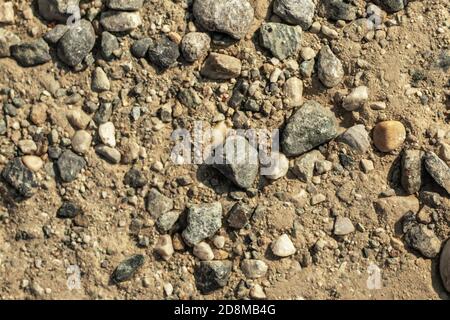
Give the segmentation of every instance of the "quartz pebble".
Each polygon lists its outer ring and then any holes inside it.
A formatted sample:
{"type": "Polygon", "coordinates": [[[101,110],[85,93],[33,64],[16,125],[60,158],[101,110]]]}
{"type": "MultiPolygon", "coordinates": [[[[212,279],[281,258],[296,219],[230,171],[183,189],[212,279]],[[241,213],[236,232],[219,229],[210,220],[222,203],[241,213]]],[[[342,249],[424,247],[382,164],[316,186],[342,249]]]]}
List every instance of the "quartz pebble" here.
{"type": "Polygon", "coordinates": [[[210,246],[205,242],[201,242],[194,246],[193,251],[194,256],[195,256],[201,260],[204,261],[209,261],[214,259],[214,254],[210,246]]]}
{"type": "Polygon", "coordinates": [[[342,217],[338,216],[335,221],[334,228],[334,234],[338,236],[344,236],[354,232],[355,228],[353,224],[350,219],[346,217],[342,217]]]}
{"type": "Polygon", "coordinates": [[[98,132],[100,140],[106,145],[113,148],[116,146],[115,129],[114,124],[111,122],[107,122],[105,123],[100,125],[98,129],[98,132]]]}
{"type": "Polygon", "coordinates": [[[271,245],[271,249],[274,255],[278,256],[279,257],[287,257],[292,255],[295,254],[296,250],[292,242],[287,234],[283,234],[283,235],[277,238],[271,245]]]}
{"type": "Polygon", "coordinates": [[[172,239],[170,235],[162,235],[159,239],[156,246],[155,247],[155,252],[161,256],[166,261],[170,259],[174,252],[173,244],[172,243],[172,239]]]}
{"type": "Polygon", "coordinates": [[[242,261],[241,265],[241,269],[244,274],[247,278],[254,279],[262,277],[266,274],[268,270],[268,266],[267,265],[264,261],[260,260],[252,259],[246,259],[242,261]]]}

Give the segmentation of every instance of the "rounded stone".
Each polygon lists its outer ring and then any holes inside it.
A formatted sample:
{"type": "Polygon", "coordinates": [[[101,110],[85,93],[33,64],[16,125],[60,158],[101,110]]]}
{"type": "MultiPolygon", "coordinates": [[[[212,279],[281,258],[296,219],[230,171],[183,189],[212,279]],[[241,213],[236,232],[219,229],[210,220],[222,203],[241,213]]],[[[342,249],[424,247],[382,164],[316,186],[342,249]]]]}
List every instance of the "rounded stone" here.
{"type": "Polygon", "coordinates": [[[444,286],[447,291],[450,292],[450,238],[449,238],[443,248],[441,253],[439,269],[441,278],[444,286]]]}
{"type": "Polygon", "coordinates": [[[78,130],[75,134],[72,139],[72,149],[76,152],[80,154],[84,154],[87,153],[90,147],[92,141],[92,137],[91,136],[87,131],[83,130],[78,130]]]}
{"type": "Polygon", "coordinates": [[[288,236],[287,234],[284,234],[278,238],[273,242],[272,241],[271,247],[273,254],[279,257],[287,257],[292,255],[295,254],[296,250],[292,242],[288,236]]]}
{"type": "Polygon", "coordinates": [[[199,60],[203,58],[207,55],[210,48],[211,39],[208,34],[199,32],[190,32],[184,36],[181,42],[181,49],[183,56],[187,61],[192,62],[199,60]]]}
{"type": "Polygon", "coordinates": [[[384,121],[377,124],[374,129],[373,134],[373,141],[378,150],[385,152],[390,152],[400,147],[404,142],[406,138],[406,132],[405,128],[401,122],[397,121],[384,121]]]}
{"type": "Polygon", "coordinates": [[[201,260],[204,261],[209,261],[214,259],[214,254],[210,246],[210,245],[205,242],[201,242],[194,246],[193,251],[194,256],[195,256],[201,260]]]}
{"type": "Polygon", "coordinates": [[[81,63],[86,56],[90,53],[95,44],[96,38],[94,29],[92,25],[89,21],[85,20],[81,20],[79,23],[73,26],[63,35],[61,39],[58,43],[58,51],[57,49],[58,56],[63,62],[72,67],[77,65],[81,63]]]}
{"type": "Polygon", "coordinates": [[[30,169],[30,170],[35,172],[40,170],[42,167],[44,163],[42,159],[40,157],[31,155],[27,155],[27,156],[22,157],[22,161],[25,166],[30,169]]]}

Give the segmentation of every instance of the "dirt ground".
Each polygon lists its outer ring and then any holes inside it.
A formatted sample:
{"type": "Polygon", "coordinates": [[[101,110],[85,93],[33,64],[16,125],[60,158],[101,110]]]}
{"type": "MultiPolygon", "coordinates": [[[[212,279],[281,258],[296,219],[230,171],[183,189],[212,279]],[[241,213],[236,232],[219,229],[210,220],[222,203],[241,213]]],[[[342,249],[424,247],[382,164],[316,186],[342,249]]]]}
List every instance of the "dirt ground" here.
{"type": "MultiPolygon", "coordinates": [[[[176,124],[184,123],[189,128],[195,119],[211,123],[231,95],[234,84],[230,81],[218,82],[196,79],[202,63],[181,63],[161,74],[147,60],[134,58],[128,49],[137,37],[158,35],[165,24],[180,35],[184,35],[192,18],[185,6],[192,1],[149,0],[140,11],[144,25],[119,39],[123,56],[110,62],[97,58],[95,64],[80,71],[73,71],[63,65],[51,50],[53,61],[29,68],[20,67],[12,58],[0,58],[0,89],[9,88],[25,101],[12,121],[20,124],[17,130],[9,126],[6,134],[0,137],[0,171],[11,158],[21,155],[16,142],[29,136],[27,121],[31,107],[41,101],[49,107],[47,120],[39,130],[46,135],[56,127],[62,136],[70,139],[74,132],[63,116],[68,110],[81,109],[86,102],[115,101],[117,105],[111,118],[121,139],[130,138],[147,151],[133,164],[110,164],[98,156],[93,148],[84,156],[88,164],[76,181],[62,184],[54,175],[52,161],[45,152],[41,156],[45,164],[37,173],[39,187],[31,199],[20,199],[6,182],[0,180],[0,299],[225,299],[248,298],[248,288],[256,283],[262,286],[268,299],[448,299],[449,295],[442,286],[438,270],[439,258],[428,259],[410,248],[376,212],[373,204],[383,192],[406,195],[398,180],[400,149],[390,153],[380,153],[373,145],[367,153],[354,156],[354,165],[340,172],[327,172],[313,183],[303,183],[290,171],[284,178],[274,181],[262,179],[255,194],[250,196],[236,188],[213,169],[195,165],[176,166],[169,160],[172,144],[170,136],[176,124]],[[144,205],[145,196],[151,187],[157,187],[174,200],[176,209],[183,210],[187,204],[220,201],[226,212],[236,201],[233,197],[242,197],[247,204],[266,208],[262,216],[253,218],[248,226],[236,232],[223,226],[218,233],[227,239],[221,254],[233,263],[233,270],[227,286],[208,295],[201,294],[196,288],[193,269],[198,261],[190,249],[176,251],[167,262],[153,252],[160,234],[144,205]],[[145,263],[131,280],[117,285],[109,280],[117,264],[137,252],[145,256],[145,263]],[[239,267],[241,260],[248,255],[260,257],[268,266],[268,273],[255,281],[246,279],[239,267]],[[273,258],[268,249],[271,242],[282,233],[288,233],[297,250],[295,255],[283,259],[273,258]],[[81,223],[57,218],[56,211],[67,198],[83,207],[85,220],[81,223]],[[111,79],[111,89],[101,94],[91,91],[91,74],[96,65],[101,66],[111,79]],[[174,96],[181,87],[194,87],[203,101],[195,110],[181,105],[174,96]],[[135,190],[124,184],[124,175],[132,166],[144,172],[148,182],[145,187],[135,190]],[[343,238],[332,234],[335,215],[349,217],[357,230],[343,238]],[[167,103],[180,111],[171,123],[160,122],[158,110],[167,103]],[[376,265],[380,271],[382,286],[374,290],[368,287],[370,265],[376,265]],[[314,206],[297,198],[302,190],[307,190],[308,198],[320,191],[327,200],[314,206]],[[73,277],[70,265],[80,271],[80,287],[71,290],[66,283],[73,277]],[[130,113],[136,104],[147,110],[136,122],[131,120],[130,113]],[[373,160],[374,170],[366,173],[358,166],[361,159],[373,160]],[[67,94],[57,97],[48,93],[56,82],[67,94]],[[183,186],[176,183],[177,178],[185,176],[192,178],[192,184],[183,186]],[[128,94],[137,86],[143,87],[139,96],[128,94]],[[132,229],[137,220],[142,225],[138,233],[132,229]],[[144,247],[138,243],[143,236],[150,241],[144,247]],[[167,296],[168,283],[174,292],[167,296]]],[[[330,90],[322,86],[314,73],[311,78],[304,78],[304,100],[316,100],[336,113],[341,131],[360,123],[370,130],[381,120],[400,120],[407,128],[407,137],[402,149],[411,148],[439,152],[439,142],[450,143],[449,65],[450,23],[449,2],[445,0],[411,1],[406,9],[386,16],[384,29],[367,40],[357,36],[350,23],[342,27],[317,15],[313,19],[338,31],[338,39],[329,39],[320,33],[303,32],[302,46],[318,51],[325,42],[331,44],[344,66],[345,76],[341,84],[330,90]],[[339,99],[357,85],[369,87],[369,101],[361,110],[349,112],[339,107],[339,99]],[[385,101],[386,110],[372,110],[370,102],[385,101]]],[[[271,55],[260,47],[253,36],[263,21],[272,19],[270,0],[251,0],[256,12],[249,36],[226,47],[213,46],[212,50],[238,57],[246,70],[259,69],[263,77],[272,70],[271,55]]],[[[53,27],[41,19],[30,0],[14,0],[16,17],[14,25],[3,26],[25,40],[34,39],[53,27]],[[23,12],[32,6],[34,15],[25,19],[23,12]]],[[[450,235],[450,195],[428,178],[421,189],[435,193],[443,203],[434,212],[433,230],[443,243],[450,235]]],[[[283,107],[282,96],[267,97],[273,105],[270,116],[249,115],[250,128],[279,129],[293,111],[283,107]]],[[[344,147],[334,140],[319,148],[331,162],[339,162],[338,154],[344,147]]],[[[6,103],[10,97],[2,93],[0,102],[6,103]]],[[[352,1],[364,9],[364,1],[352,1]]],[[[416,195],[423,207],[422,195],[416,195]]]]}

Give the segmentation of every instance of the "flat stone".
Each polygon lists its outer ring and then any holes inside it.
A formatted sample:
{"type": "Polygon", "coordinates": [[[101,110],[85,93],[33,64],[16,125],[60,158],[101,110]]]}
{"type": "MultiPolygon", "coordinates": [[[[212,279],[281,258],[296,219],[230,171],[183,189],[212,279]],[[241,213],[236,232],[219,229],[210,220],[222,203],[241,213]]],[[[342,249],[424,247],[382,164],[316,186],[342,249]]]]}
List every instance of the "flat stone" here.
{"type": "Polygon", "coordinates": [[[249,221],[254,210],[246,204],[242,203],[236,203],[231,209],[229,213],[227,221],[230,227],[236,229],[240,229],[244,227],[249,221]]]}
{"type": "Polygon", "coordinates": [[[348,111],[354,111],[361,108],[367,101],[369,97],[368,90],[369,89],[365,86],[360,86],[353,89],[350,94],[345,97],[342,104],[343,108],[348,111]]]}
{"type": "Polygon", "coordinates": [[[147,55],[149,61],[161,68],[165,69],[170,67],[176,64],[178,57],[179,59],[180,53],[178,44],[174,42],[165,36],[164,36],[160,38],[151,42],[148,48],[147,55]]]}
{"type": "Polygon", "coordinates": [[[247,278],[254,279],[260,278],[265,276],[268,270],[268,266],[267,265],[264,261],[255,259],[246,259],[242,261],[241,265],[241,269],[244,274],[247,278]]]}
{"type": "Polygon", "coordinates": [[[121,156],[120,152],[116,149],[112,147],[105,145],[100,144],[95,147],[95,152],[108,162],[112,164],[119,164],[121,160],[121,156]]]}
{"type": "Polygon", "coordinates": [[[43,64],[51,60],[51,57],[49,51],[49,46],[43,39],[39,39],[32,42],[30,42],[14,45],[10,47],[11,56],[22,66],[29,67],[38,65],[43,64]]]}
{"type": "Polygon", "coordinates": [[[129,32],[137,28],[142,24],[142,20],[140,15],[138,12],[116,11],[107,11],[102,13],[100,19],[100,23],[106,31],[113,32],[129,32]]]}
{"type": "Polygon", "coordinates": [[[355,228],[353,224],[350,219],[346,217],[342,217],[338,216],[335,221],[334,228],[334,234],[338,236],[344,236],[354,232],[355,228]]]}
{"type": "Polygon", "coordinates": [[[72,110],[67,113],[67,119],[72,126],[76,129],[80,129],[82,130],[86,129],[89,124],[91,120],[91,119],[87,114],[80,110],[72,110]]]}
{"type": "Polygon", "coordinates": [[[300,155],[334,138],[337,134],[337,121],[333,112],[323,107],[318,103],[314,101],[306,101],[304,105],[295,112],[288,120],[282,135],[281,142],[283,153],[289,156],[295,156],[300,155]]]}
{"type": "Polygon", "coordinates": [[[181,50],[184,58],[189,62],[193,62],[202,59],[206,57],[210,48],[211,40],[208,34],[200,32],[190,32],[185,35],[182,40],[181,45],[181,50]]]}
{"type": "Polygon", "coordinates": [[[273,254],[279,257],[287,257],[292,255],[295,254],[296,250],[292,242],[287,234],[283,234],[283,235],[277,238],[276,240],[272,242],[271,247],[273,254]]]}
{"type": "Polygon", "coordinates": [[[423,152],[419,150],[405,150],[402,156],[401,169],[401,183],[403,187],[408,194],[413,194],[419,192],[422,184],[423,166],[422,158],[423,156],[423,152]]]}
{"type": "Polygon", "coordinates": [[[218,201],[213,203],[207,204],[194,205],[189,208],[187,216],[187,226],[182,235],[185,242],[190,246],[194,246],[204,240],[213,236],[222,226],[222,206],[218,201]]]}
{"type": "Polygon", "coordinates": [[[152,217],[157,218],[163,214],[173,209],[174,204],[173,200],[160,193],[157,189],[153,188],[148,193],[146,197],[146,209],[152,217]]]}
{"type": "Polygon", "coordinates": [[[86,162],[83,157],[77,155],[69,150],[65,150],[62,154],[58,159],[57,164],[59,172],[61,179],[65,182],[71,182],[75,180],[81,172],[82,169],[86,166],[86,162]]]}
{"type": "Polygon", "coordinates": [[[63,62],[72,67],[76,66],[81,63],[84,59],[92,50],[95,44],[96,39],[94,29],[92,25],[89,21],[85,20],[80,20],[77,24],[69,28],[69,29],[62,37],[58,43],[57,52],[58,56],[63,62]]]}
{"type": "Polygon", "coordinates": [[[144,3],[144,0],[108,0],[107,2],[107,6],[109,9],[125,11],[136,11],[142,8],[144,3]]]}
{"type": "Polygon", "coordinates": [[[378,150],[385,152],[389,152],[393,151],[402,146],[406,138],[406,130],[402,123],[398,121],[384,121],[378,123],[375,127],[373,131],[373,141],[378,150]]]}
{"type": "Polygon", "coordinates": [[[351,127],[344,132],[344,133],[339,136],[337,140],[348,145],[357,152],[364,153],[369,150],[371,144],[370,141],[369,135],[364,125],[360,124],[351,127]]]}
{"type": "Polygon", "coordinates": [[[202,261],[195,269],[194,276],[195,276],[197,288],[204,294],[206,294],[226,286],[230,277],[232,269],[232,263],[226,260],[224,261],[202,261]]]}
{"type": "Polygon", "coordinates": [[[249,30],[254,18],[254,9],[248,0],[230,0],[226,1],[206,0],[195,0],[193,7],[193,14],[197,23],[201,25],[205,30],[227,34],[236,39],[240,39],[244,37],[249,30]]]}
{"type": "Polygon", "coordinates": [[[443,188],[450,194],[450,167],[433,152],[427,152],[424,157],[425,167],[427,171],[435,181],[435,182],[443,188]]]}
{"type": "Polygon", "coordinates": [[[226,177],[239,187],[244,189],[248,189],[252,187],[258,175],[259,171],[258,151],[247,141],[247,139],[241,136],[230,136],[226,139],[224,145],[217,146],[214,161],[209,162],[226,177]]]}
{"type": "Polygon", "coordinates": [[[318,58],[317,66],[318,72],[318,76],[323,85],[329,88],[337,86],[342,80],[344,76],[344,70],[341,62],[334,54],[328,45],[322,47],[319,53],[318,58]]]}
{"type": "Polygon", "coordinates": [[[261,46],[267,49],[278,59],[283,60],[298,53],[300,49],[301,45],[302,35],[302,31],[301,27],[297,26],[292,26],[284,24],[278,23],[266,23],[261,26],[260,31],[260,42],[261,46]]]}
{"type": "Polygon", "coordinates": [[[81,207],[74,203],[73,202],[65,201],[62,205],[58,210],[57,212],[57,216],[58,218],[67,219],[71,219],[82,213],[82,211],[81,207]]]}
{"type": "Polygon", "coordinates": [[[288,23],[301,26],[303,30],[307,30],[311,25],[313,21],[314,17],[315,9],[315,3],[311,0],[275,0],[273,6],[273,10],[275,14],[276,14],[288,23]]]}
{"type": "Polygon", "coordinates": [[[296,77],[290,77],[286,82],[284,88],[284,93],[289,102],[288,103],[289,107],[298,107],[302,105],[303,103],[303,81],[296,77]]]}
{"type": "Polygon", "coordinates": [[[137,271],[143,266],[145,259],[143,255],[139,254],[133,256],[121,262],[117,267],[113,273],[111,278],[114,282],[118,283],[130,280],[137,271]]]}
{"type": "Polygon", "coordinates": [[[71,15],[75,14],[77,9],[79,10],[79,0],[37,0],[38,5],[39,13],[45,20],[61,22],[65,23],[71,15]]]}
{"type": "Polygon", "coordinates": [[[449,239],[447,239],[441,253],[439,265],[439,270],[443,285],[448,292],[450,292],[450,243],[449,239]]]}
{"type": "Polygon", "coordinates": [[[13,2],[9,1],[10,2],[6,2],[0,3],[0,23],[3,24],[14,24],[15,20],[15,18],[13,2]]]}
{"type": "Polygon", "coordinates": [[[32,154],[37,151],[37,147],[36,143],[32,140],[31,140],[25,139],[27,140],[21,140],[18,142],[18,146],[20,150],[23,154],[32,154]]]}
{"type": "Polygon", "coordinates": [[[108,77],[104,70],[100,67],[96,67],[92,75],[92,82],[91,87],[93,91],[97,92],[101,92],[110,90],[110,82],[108,77]]]}
{"type": "Polygon", "coordinates": [[[5,166],[2,171],[2,176],[5,181],[9,184],[21,195],[26,198],[29,198],[34,195],[35,189],[38,185],[35,175],[32,171],[23,164],[20,158],[15,158],[9,162],[5,166]]]}
{"type": "Polygon", "coordinates": [[[78,130],[72,138],[72,149],[77,153],[81,154],[85,154],[89,151],[91,144],[92,140],[92,136],[87,131],[83,130],[78,130]]]}
{"type": "Polygon", "coordinates": [[[47,112],[48,108],[47,104],[39,103],[32,106],[30,114],[30,119],[32,123],[38,126],[40,126],[44,124],[47,118],[47,112]]]}
{"type": "Polygon", "coordinates": [[[21,158],[24,165],[32,171],[35,172],[39,171],[43,166],[44,164],[43,160],[40,157],[31,155],[27,155],[21,158]]]}
{"type": "Polygon", "coordinates": [[[201,70],[202,76],[215,80],[227,80],[238,77],[240,75],[242,66],[240,60],[236,58],[227,55],[215,53],[211,53],[206,60],[201,70]]]}

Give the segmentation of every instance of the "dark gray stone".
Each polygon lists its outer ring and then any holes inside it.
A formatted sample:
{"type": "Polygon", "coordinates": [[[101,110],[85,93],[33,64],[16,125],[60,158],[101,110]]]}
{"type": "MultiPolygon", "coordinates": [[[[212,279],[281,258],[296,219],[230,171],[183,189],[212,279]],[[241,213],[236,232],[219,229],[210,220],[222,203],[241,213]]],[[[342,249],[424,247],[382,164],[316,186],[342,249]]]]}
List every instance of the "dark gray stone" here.
{"type": "Polygon", "coordinates": [[[57,164],[59,172],[61,179],[65,182],[72,182],[77,178],[81,171],[86,165],[86,160],[82,157],[77,155],[69,150],[65,150],[62,154],[58,159],[57,164]]]}
{"type": "Polygon", "coordinates": [[[8,163],[4,168],[2,172],[2,176],[4,180],[12,186],[18,193],[24,197],[29,198],[34,195],[35,189],[38,185],[34,173],[23,164],[20,158],[15,158],[8,163]]]}
{"type": "Polygon", "coordinates": [[[78,215],[82,213],[82,209],[79,206],[72,202],[64,202],[57,212],[57,216],[58,218],[69,219],[74,218],[78,215]]]}
{"type": "Polygon", "coordinates": [[[39,39],[35,41],[11,46],[10,49],[12,57],[22,66],[29,67],[38,65],[43,64],[51,60],[51,57],[49,51],[49,46],[43,39],[39,39]]]}
{"type": "Polygon", "coordinates": [[[442,250],[440,258],[439,269],[442,282],[446,290],[450,293],[450,238],[446,240],[446,243],[442,250]]]}
{"type": "Polygon", "coordinates": [[[168,37],[164,36],[152,42],[149,47],[147,52],[147,56],[150,62],[154,64],[163,69],[169,68],[175,64],[180,55],[178,44],[172,41],[168,37]]]}
{"type": "Polygon", "coordinates": [[[198,106],[203,102],[197,93],[193,88],[181,88],[177,95],[178,100],[185,106],[189,108],[194,108],[198,106]]]}
{"type": "Polygon", "coordinates": [[[403,187],[408,194],[413,194],[419,192],[422,184],[423,164],[422,162],[423,152],[419,150],[407,150],[402,154],[401,173],[401,183],[403,187]]]}
{"type": "Polygon", "coordinates": [[[303,30],[307,30],[311,25],[313,21],[315,10],[315,3],[311,0],[275,0],[273,7],[274,13],[276,14],[288,23],[297,25],[301,26],[303,30]]]}
{"type": "Polygon", "coordinates": [[[106,102],[101,104],[100,105],[94,116],[94,121],[99,125],[108,122],[113,112],[113,107],[112,103],[106,102]]]}
{"type": "Polygon", "coordinates": [[[43,37],[45,41],[46,41],[50,44],[55,45],[63,36],[69,29],[69,26],[68,26],[64,24],[58,24],[52,29],[46,33],[45,33],[43,37]]]}
{"type": "Polygon", "coordinates": [[[114,10],[129,11],[136,11],[142,8],[144,1],[145,0],[108,0],[107,3],[107,7],[114,10]]]}
{"type": "Polygon", "coordinates": [[[260,33],[260,40],[261,46],[267,49],[278,59],[283,60],[298,53],[301,46],[302,32],[301,27],[297,26],[292,26],[284,24],[278,23],[266,23],[261,26],[260,33]]]}
{"type": "Polygon", "coordinates": [[[249,221],[253,212],[253,209],[246,204],[242,203],[237,203],[231,208],[227,221],[229,225],[229,226],[235,229],[240,229],[244,227],[249,221]]]}
{"type": "Polygon", "coordinates": [[[76,14],[76,10],[79,9],[79,0],[37,0],[38,5],[39,13],[45,20],[52,21],[56,21],[65,23],[70,16],[76,14]]]}
{"type": "Polygon", "coordinates": [[[114,51],[118,50],[120,47],[119,42],[116,37],[112,34],[106,31],[102,33],[101,42],[101,51],[102,55],[105,59],[110,60],[114,58],[114,51]]]}
{"type": "Polygon", "coordinates": [[[450,194],[450,167],[433,152],[426,152],[424,159],[425,167],[427,171],[435,181],[438,184],[443,188],[450,194]]]}
{"type": "Polygon", "coordinates": [[[227,34],[236,39],[240,39],[246,35],[253,21],[254,15],[254,10],[248,0],[229,0],[225,1],[209,0],[195,0],[193,8],[193,13],[196,20],[205,30],[223,33],[227,34]]]}
{"type": "Polygon", "coordinates": [[[218,201],[213,203],[207,204],[193,205],[189,208],[187,216],[187,226],[182,235],[185,242],[190,246],[194,246],[204,240],[213,236],[222,226],[222,206],[218,201]]]}
{"type": "Polygon", "coordinates": [[[194,274],[195,276],[197,287],[203,294],[209,293],[216,290],[226,286],[230,277],[232,269],[232,262],[224,260],[226,261],[203,261],[197,266],[194,274]]]}
{"type": "Polygon", "coordinates": [[[148,193],[146,199],[146,207],[147,211],[151,214],[152,217],[157,218],[163,214],[173,209],[173,200],[167,197],[160,193],[157,189],[153,188],[148,193]]]}
{"type": "Polygon", "coordinates": [[[121,262],[117,267],[113,273],[111,279],[116,283],[118,283],[130,280],[139,268],[143,266],[145,259],[143,255],[139,254],[133,256],[121,262]]]}
{"type": "Polygon", "coordinates": [[[74,67],[81,63],[86,56],[90,53],[94,46],[96,41],[95,34],[94,30],[91,23],[86,20],[81,20],[79,23],[69,28],[70,29],[66,32],[58,43],[57,53],[59,58],[65,63],[70,66],[74,67]]]}
{"type": "Polygon", "coordinates": [[[132,168],[125,174],[124,181],[125,184],[130,186],[134,188],[140,188],[144,187],[147,183],[147,180],[145,176],[142,171],[132,168]]]}
{"type": "Polygon", "coordinates": [[[334,138],[337,134],[337,121],[333,112],[325,108],[315,101],[308,101],[290,117],[282,134],[281,144],[284,153],[288,156],[295,156],[300,155],[334,138]]]}
{"type": "Polygon", "coordinates": [[[432,230],[428,229],[426,225],[415,223],[411,223],[406,229],[405,240],[408,245],[412,248],[420,252],[424,257],[429,258],[435,258],[439,254],[441,246],[441,242],[432,230]]]}
{"type": "Polygon", "coordinates": [[[320,15],[329,19],[336,20],[342,20],[351,21],[356,19],[357,8],[353,5],[342,0],[321,0],[319,10],[320,15]]]}
{"type": "Polygon", "coordinates": [[[407,0],[381,0],[381,2],[386,9],[390,12],[396,12],[402,10],[407,6],[408,2],[407,0]]]}
{"type": "Polygon", "coordinates": [[[160,232],[165,233],[170,231],[178,220],[180,215],[180,212],[176,211],[170,211],[163,214],[157,219],[156,224],[157,227],[160,232]]]}
{"type": "Polygon", "coordinates": [[[329,46],[323,46],[320,51],[318,57],[317,67],[318,71],[318,76],[323,85],[330,88],[337,86],[342,80],[344,76],[344,70],[341,62],[334,54],[331,50],[329,46]]]}
{"type": "Polygon", "coordinates": [[[142,58],[146,56],[148,49],[153,43],[153,40],[150,38],[144,38],[134,42],[131,48],[131,52],[134,56],[138,58],[142,58]]]}
{"type": "Polygon", "coordinates": [[[216,147],[214,160],[210,159],[213,166],[240,188],[247,189],[251,188],[257,177],[259,172],[259,163],[258,152],[247,140],[247,139],[241,136],[229,136],[226,140],[223,146],[216,147]]]}

